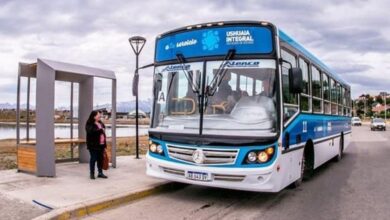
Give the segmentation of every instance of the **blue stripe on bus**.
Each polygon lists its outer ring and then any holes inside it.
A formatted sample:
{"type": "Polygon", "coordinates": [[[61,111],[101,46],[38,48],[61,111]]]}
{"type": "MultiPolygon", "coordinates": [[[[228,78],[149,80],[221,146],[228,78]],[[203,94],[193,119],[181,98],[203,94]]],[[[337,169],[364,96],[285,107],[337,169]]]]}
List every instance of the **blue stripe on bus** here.
{"type": "Polygon", "coordinates": [[[308,114],[302,113],[295,118],[284,130],[283,141],[287,132],[288,132],[290,137],[289,140],[289,144],[292,145],[296,144],[305,143],[310,139],[314,141],[314,140],[331,136],[351,131],[350,117],[342,116],[335,116],[319,114],[308,114]],[[301,135],[301,141],[298,143],[297,140],[297,135],[301,135]],[[304,123],[306,120],[306,132],[304,132],[304,123]]]}
{"type": "Polygon", "coordinates": [[[341,83],[342,83],[347,86],[349,85],[342,79],[332,70],[320,60],[315,56],[307,50],[301,45],[281,30],[279,30],[279,37],[284,41],[294,48],[298,50],[302,53],[308,58],[325,70],[333,79],[335,79],[341,83]]]}

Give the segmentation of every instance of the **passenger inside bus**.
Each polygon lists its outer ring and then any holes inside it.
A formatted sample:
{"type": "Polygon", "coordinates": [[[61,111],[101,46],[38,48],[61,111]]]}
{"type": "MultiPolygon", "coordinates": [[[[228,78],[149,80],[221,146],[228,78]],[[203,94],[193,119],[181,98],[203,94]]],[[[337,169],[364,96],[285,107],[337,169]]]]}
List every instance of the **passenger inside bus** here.
{"type": "Polygon", "coordinates": [[[269,81],[265,80],[263,81],[262,82],[262,86],[263,86],[262,90],[259,95],[264,96],[271,98],[272,98],[273,94],[272,96],[272,92],[271,90],[272,86],[271,86],[269,81]]]}

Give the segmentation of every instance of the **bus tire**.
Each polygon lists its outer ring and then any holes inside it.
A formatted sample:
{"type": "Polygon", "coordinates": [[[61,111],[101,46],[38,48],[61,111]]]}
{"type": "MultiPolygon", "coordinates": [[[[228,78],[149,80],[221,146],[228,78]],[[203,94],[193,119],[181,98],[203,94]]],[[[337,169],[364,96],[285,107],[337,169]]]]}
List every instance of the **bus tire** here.
{"type": "Polygon", "coordinates": [[[313,176],[314,170],[314,145],[312,141],[311,140],[306,143],[306,144],[304,152],[305,158],[304,165],[303,180],[308,180],[313,176]]]}
{"type": "Polygon", "coordinates": [[[312,140],[311,142],[310,140],[306,143],[302,157],[301,164],[301,173],[300,178],[293,182],[290,186],[291,188],[295,188],[299,187],[302,183],[304,181],[308,180],[312,177],[314,170],[314,152],[312,140]]]}
{"type": "Polygon", "coordinates": [[[341,134],[340,139],[339,150],[338,154],[335,158],[336,163],[337,162],[341,161],[342,157],[343,157],[344,143],[344,138],[343,134],[341,134]]]}

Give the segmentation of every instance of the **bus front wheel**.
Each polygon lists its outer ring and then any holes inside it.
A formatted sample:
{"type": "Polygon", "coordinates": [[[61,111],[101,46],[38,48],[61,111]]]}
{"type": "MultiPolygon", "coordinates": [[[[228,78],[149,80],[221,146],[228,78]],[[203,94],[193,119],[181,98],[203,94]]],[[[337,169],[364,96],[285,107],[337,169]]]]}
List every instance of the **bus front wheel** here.
{"type": "Polygon", "coordinates": [[[301,164],[300,162],[301,167],[300,174],[300,178],[294,182],[293,181],[292,187],[295,188],[301,185],[302,181],[304,180],[308,180],[312,177],[314,170],[314,151],[312,142],[311,141],[306,144],[302,157],[301,164]]]}
{"type": "Polygon", "coordinates": [[[304,154],[305,158],[304,165],[303,180],[309,180],[312,176],[314,172],[314,147],[312,142],[311,141],[307,143],[304,150],[304,154]]]}

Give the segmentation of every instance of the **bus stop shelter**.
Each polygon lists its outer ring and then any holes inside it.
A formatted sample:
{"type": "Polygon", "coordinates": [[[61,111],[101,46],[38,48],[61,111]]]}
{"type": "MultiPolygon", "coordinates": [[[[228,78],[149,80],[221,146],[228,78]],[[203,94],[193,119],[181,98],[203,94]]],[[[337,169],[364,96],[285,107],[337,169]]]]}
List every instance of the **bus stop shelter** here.
{"type": "Polygon", "coordinates": [[[55,163],[56,163],[55,148],[57,143],[66,144],[78,144],[79,163],[87,163],[89,160],[89,154],[85,142],[86,132],[84,127],[90,113],[93,109],[93,86],[95,77],[108,79],[111,80],[112,93],[111,94],[111,138],[108,143],[110,149],[108,153],[112,167],[116,167],[116,80],[115,73],[111,71],[90,67],[38,58],[36,63],[19,63],[17,90],[17,159],[18,171],[33,173],[39,176],[52,177],[56,176],[55,163]],[[55,139],[54,129],[55,131],[55,81],[71,82],[70,127],[71,130],[69,139],[55,139]],[[26,139],[21,140],[20,129],[20,112],[21,80],[22,76],[27,78],[27,98],[26,139]],[[36,135],[35,140],[30,140],[29,133],[30,121],[29,117],[30,107],[30,78],[36,78],[36,97],[35,110],[36,114],[35,119],[36,135]],[[73,83],[79,83],[78,112],[78,138],[73,137],[73,83]]]}

